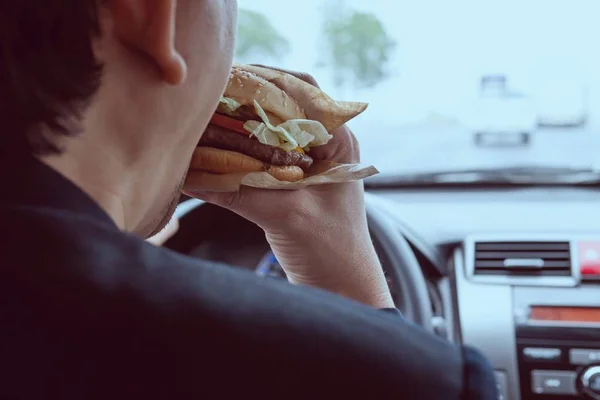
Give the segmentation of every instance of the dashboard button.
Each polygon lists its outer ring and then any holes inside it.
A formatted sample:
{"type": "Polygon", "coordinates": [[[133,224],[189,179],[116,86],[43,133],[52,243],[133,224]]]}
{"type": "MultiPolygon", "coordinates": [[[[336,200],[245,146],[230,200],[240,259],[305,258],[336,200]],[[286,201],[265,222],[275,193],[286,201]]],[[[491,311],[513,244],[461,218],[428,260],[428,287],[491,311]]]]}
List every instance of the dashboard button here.
{"type": "Polygon", "coordinates": [[[547,348],[529,347],[525,347],[522,351],[524,359],[531,362],[553,362],[560,361],[562,353],[561,349],[555,348],[547,348]]]}
{"type": "Polygon", "coordinates": [[[508,385],[506,372],[500,371],[495,371],[495,373],[498,395],[497,400],[507,400],[509,399],[508,394],[508,385]]]}
{"type": "Polygon", "coordinates": [[[531,374],[531,388],[532,392],[539,394],[573,395],[577,394],[576,383],[577,374],[575,372],[567,371],[534,370],[531,374]]]}
{"type": "Polygon", "coordinates": [[[581,275],[584,277],[594,277],[600,275],[600,241],[586,241],[584,242],[578,242],[578,250],[580,266],[581,275]]]}
{"type": "Polygon", "coordinates": [[[587,365],[596,363],[600,363],[600,349],[571,349],[569,353],[569,359],[571,364],[578,365],[587,365]]]}
{"type": "Polygon", "coordinates": [[[581,386],[585,394],[594,399],[600,399],[600,366],[593,366],[585,370],[581,376],[581,386]]]}

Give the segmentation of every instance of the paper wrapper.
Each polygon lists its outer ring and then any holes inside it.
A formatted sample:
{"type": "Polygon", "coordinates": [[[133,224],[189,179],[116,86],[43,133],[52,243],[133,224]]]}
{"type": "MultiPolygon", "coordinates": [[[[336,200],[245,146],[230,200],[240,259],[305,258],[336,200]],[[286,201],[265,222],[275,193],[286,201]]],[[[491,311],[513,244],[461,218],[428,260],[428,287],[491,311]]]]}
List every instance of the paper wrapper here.
{"type": "Polygon", "coordinates": [[[218,175],[191,169],[186,179],[185,190],[190,191],[235,192],[243,185],[257,188],[279,190],[290,190],[299,189],[314,185],[349,182],[361,180],[379,173],[375,167],[358,164],[342,164],[320,161],[315,161],[309,171],[305,172],[305,178],[296,182],[279,181],[266,172],[259,172],[218,175]]]}

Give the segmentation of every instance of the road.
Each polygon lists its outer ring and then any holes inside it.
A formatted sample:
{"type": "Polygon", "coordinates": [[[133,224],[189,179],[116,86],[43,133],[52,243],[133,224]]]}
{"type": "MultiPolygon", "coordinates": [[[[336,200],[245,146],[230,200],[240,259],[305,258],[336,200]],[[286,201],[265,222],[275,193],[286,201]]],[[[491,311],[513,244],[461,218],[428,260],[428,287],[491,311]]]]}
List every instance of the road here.
{"type": "Polygon", "coordinates": [[[589,168],[600,165],[600,132],[589,129],[546,129],[533,132],[530,145],[495,145],[491,143],[479,146],[475,144],[473,133],[461,128],[421,127],[413,127],[409,129],[394,129],[387,127],[383,129],[370,129],[364,126],[353,127],[360,143],[363,163],[374,165],[383,173],[452,170],[478,168],[496,168],[506,166],[520,166],[527,165],[589,168]]]}

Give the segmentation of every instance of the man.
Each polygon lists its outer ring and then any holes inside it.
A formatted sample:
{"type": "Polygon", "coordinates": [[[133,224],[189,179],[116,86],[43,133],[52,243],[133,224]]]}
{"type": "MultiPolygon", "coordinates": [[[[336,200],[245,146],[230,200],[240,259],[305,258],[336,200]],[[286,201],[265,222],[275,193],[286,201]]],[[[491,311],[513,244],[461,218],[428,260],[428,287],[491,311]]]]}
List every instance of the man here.
{"type": "MultiPolygon", "coordinates": [[[[495,386],[490,366],[477,352],[447,343],[394,316],[393,303],[367,231],[362,186],[358,183],[316,187],[295,192],[243,190],[236,194],[198,193],[190,180],[184,191],[232,210],[260,225],[293,285],[257,278],[252,274],[222,266],[202,264],[143,241],[161,230],[170,219],[179,197],[193,150],[209,120],[226,83],[232,60],[236,20],[236,2],[224,0],[1,0],[0,7],[0,118],[3,124],[0,157],[3,191],[0,214],[5,232],[1,249],[0,295],[2,384],[0,398],[156,398],[323,397],[445,399],[494,398],[495,386]]],[[[332,143],[314,156],[348,162],[358,160],[358,147],[350,132],[342,127],[332,143]]]]}

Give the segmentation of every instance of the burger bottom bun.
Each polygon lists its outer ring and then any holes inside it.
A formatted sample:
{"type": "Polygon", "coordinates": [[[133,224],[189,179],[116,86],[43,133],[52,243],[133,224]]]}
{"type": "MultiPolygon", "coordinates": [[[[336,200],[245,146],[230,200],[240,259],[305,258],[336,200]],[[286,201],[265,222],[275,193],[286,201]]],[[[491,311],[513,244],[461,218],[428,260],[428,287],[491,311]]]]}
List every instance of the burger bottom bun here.
{"type": "Polygon", "coordinates": [[[191,169],[199,170],[216,174],[233,174],[257,172],[267,172],[278,180],[283,181],[295,182],[304,178],[304,172],[300,167],[294,166],[275,166],[265,163],[250,156],[237,152],[208,147],[197,147],[194,151],[190,165],[191,169]]]}
{"type": "Polygon", "coordinates": [[[304,179],[304,171],[300,167],[296,166],[270,166],[267,170],[268,173],[280,181],[284,181],[295,182],[304,179]]]}

